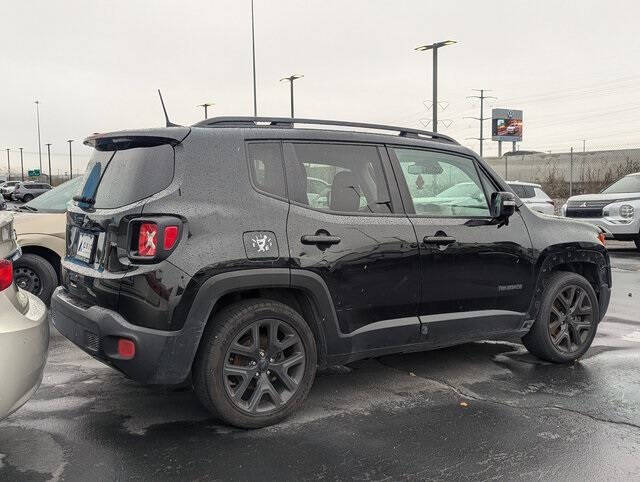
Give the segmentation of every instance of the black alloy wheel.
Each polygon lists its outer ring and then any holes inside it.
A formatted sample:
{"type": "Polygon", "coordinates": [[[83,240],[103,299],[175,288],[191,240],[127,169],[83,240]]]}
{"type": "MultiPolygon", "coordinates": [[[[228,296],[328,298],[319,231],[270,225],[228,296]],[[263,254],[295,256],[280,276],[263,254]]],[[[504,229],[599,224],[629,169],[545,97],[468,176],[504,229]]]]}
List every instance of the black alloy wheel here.
{"type": "Polygon", "coordinates": [[[266,413],[276,410],[288,402],[297,391],[304,375],[306,358],[304,346],[297,332],[285,322],[275,319],[261,319],[244,328],[227,349],[222,375],[226,392],[236,407],[251,414],[266,413]]]}
{"type": "Polygon", "coordinates": [[[580,351],[590,339],[590,333],[594,329],[593,308],[590,298],[584,289],[576,285],[569,285],[562,289],[557,295],[552,304],[548,327],[551,341],[559,351],[569,354],[580,351]]]}

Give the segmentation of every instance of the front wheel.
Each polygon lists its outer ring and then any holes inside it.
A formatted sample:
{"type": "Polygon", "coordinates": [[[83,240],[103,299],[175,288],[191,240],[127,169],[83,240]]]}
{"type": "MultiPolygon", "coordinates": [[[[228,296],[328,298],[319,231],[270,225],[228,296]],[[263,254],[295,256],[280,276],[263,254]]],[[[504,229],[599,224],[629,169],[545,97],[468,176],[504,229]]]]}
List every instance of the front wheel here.
{"type": "Polygon", "coordinates": [[[205,407],[228,423],[243,428],[258,428],[274,424],[289,416],[300,407],[308,395],[316,374],[317,352],[313,335],[308,325],[299,313],[283,303],[270,300],[248,300],[230,306],[217,314],[205,331],[194,367],[194,387],[198,397],[205,407]]]}
{"type": "Polygon", "coordinates": [[[28,253],[23,255],[14,262],[14,278],[17,286],[35,295],[48,305],[53,292],[58,285],[58,278],[55,268],[44,258],[35,254],[28,253]]]}
{"type": "Polygon", "coordinates": [[[546,282],[542,300],[535,322],[530,331],[522,339],[523,343],[529,352],[544,360],[559,363],[565,363],[574,361],[582,356],[589,348],[595,336],[598,322],[600,318],[598,300],[594,289],[584,277],[575,273],[567,272],[558,272],[551,275],[546,282]]]}

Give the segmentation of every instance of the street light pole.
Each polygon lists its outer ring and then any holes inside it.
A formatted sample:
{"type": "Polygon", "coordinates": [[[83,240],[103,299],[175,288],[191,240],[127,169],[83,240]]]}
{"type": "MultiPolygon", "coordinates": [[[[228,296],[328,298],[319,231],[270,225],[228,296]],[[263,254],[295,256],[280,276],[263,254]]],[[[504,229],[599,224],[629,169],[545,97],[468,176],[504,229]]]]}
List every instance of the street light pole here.
{"type": "Polygon", "coordinates": [[[39,100],[36,100],[35,103],[36,107],[37,121],[38,146],[39,162],[40,172],[42,175],[42,159],[41,138],[40,128],[39,107],[39,100]]]}
{"type": "Polygon", "coordinates": [[[11,180],[10,169],[10,149],[8,148],[6,148],[7,156],[7,162],[8,170],[7,179],[8,181],[11,180]]]}
{"type": "Polygon", "coordinates": [[[46,144],[47,148],[48,160],[49,184],[52,184],[52,178],[51,161],[51,157],[50,146],[53,144],[49,143],[48,143],[46,144]]]}
{"type": "Polygon", "coordinates": [[[204,119],[206,120],[208,117],[208,107],[215,105],[214,103],[204,103],[197,106],[205,108],[204,109],[204,119]]]}
{"type": "Polygon", "coordinates": [[[21,171],[21,180],[24,181],[24,177],[23,158],[23,148],[21,147],[19,148],[20,152],[21,171]]]}
{"type": "Polygon", "coordinates": [[[70,177],[68,178],[72,179],[73,178],[72,161],[72,144],[73,140],[71,139],[67,140],[67,141],[69,144],[69,155],[70,173],[70,177]]]}
{"type": "Polygon", "coordinates": [[[280,79],[281,83],[283,81],[289,81],[290,85],[290,112],[291,118],[294,118],[294,81],[296,80],[304,77],[304,75],[298,75],[294,74],[290,76],[280,79]]]}
{"type": "Polygon", "coordinates": [[[253,99],[254,117],[257,117],[257,100],[256,77],[256,66],[255,43],[254,15],[254,0],[251,0],[251,23],[252,45],[252,59],[253,81],[253,99]]]}
{"type": "Polygon", "coordinates": [[[422,51],[433,50],[433,86],[432,90],[433,94],[432,104],[433,112],[432,122],[433,126],[433,132],[438,132],[437,125],[438,120],[437,113],[438,106],[437,93],[437,76],[438,56],[437,58],[438,48],[457,43],[456,41],[448,40],[442,42],[438,42],[431,44],[417,47],[413,50],[422,51]]]}

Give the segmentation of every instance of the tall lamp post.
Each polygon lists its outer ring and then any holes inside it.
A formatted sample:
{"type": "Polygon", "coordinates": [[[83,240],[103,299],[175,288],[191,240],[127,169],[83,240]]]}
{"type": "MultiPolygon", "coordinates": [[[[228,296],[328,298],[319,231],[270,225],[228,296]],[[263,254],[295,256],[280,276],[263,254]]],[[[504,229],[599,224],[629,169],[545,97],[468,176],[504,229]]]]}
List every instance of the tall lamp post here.
{"type": "Polygon", "coordinates": [[[199,107],[203,107],[204,109],[204,119],[206,120],[208,117],[208,107],[215,105],[214,103],[204,103],[197,106],[199,107]]]}
{"type": "Polygon", "coordinates": [[[42,159],[41,138],[40,128],[39,107],[39,100],[37,100],[34,102],[36,106],[37,124],[38,145],[39,163],[40,172],[42,175],[42,159]]]}
{"type": "Polygon", "coordinates": [[[6,148],[7,156],[7,162],[8,170],[7,179],[8,181],[11,180],[10,165],[10,149],[8,148],[6,148]]]}
{"type": "Polygon", "coordinates": [[[290,108],[291,118],[294,118],[294,81],[296,80],[304,77],[304,75],[300,75],[292,74],[294,75],[280,79],[281,83],[283,81],[289,81],[290,85],[290,108]]]}
{"type": "Polygon", "coordinates": [[[73,140],[71,139],[67,140],[67,141],[69,144],[69,155],[70,173],[70,177],[68,178],[72,179],[73,178],[72,161],[72,144],[73,140]]]}
{"type": "Polygon", "coordinates": [[[24,181],[24,176],[23,157],[23,148],[21,147],[19,148],[20,152],[21,171],[21,180],[24,181]]]}
{"type": "Polygon", "coordinates": [[[253,82],[253,99],[254,117],[257,117],[257,113],[256,78],[256,66],[255,43],[254,15],[254,0],[251,0],[251,24],[252,46],[252,60],[253,82]]]}
{"type": "Polygon", "coordinates": [[[50,148],[52,144],[50,143],[48,143],[46,144],[47,148],[48,159],[49,177],[49,184],[52,184],[52,179],[51,160],[51,155],[50,148]]]}
{"type": "Polygon", "coordinates": [[[432,122],[433,126],[433,132],[437,132],[437,110],[438,106],[437,95],[437,67],[438,63],[437,57],[438,49],[445,46],[457,43],[456,41],[450,40],[445,40],[447,41],[438,42],[431,44],[417,47],[413,50],[421,51],[433,50],[433,97],[432,102],[433,114],[433,118],[432,122]]]}

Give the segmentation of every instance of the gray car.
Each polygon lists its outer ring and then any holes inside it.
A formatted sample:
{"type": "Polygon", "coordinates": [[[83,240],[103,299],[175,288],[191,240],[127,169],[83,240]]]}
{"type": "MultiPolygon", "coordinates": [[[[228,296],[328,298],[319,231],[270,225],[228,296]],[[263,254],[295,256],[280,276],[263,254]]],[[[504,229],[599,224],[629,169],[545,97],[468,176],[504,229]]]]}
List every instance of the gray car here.
{"type": "Polygon", "coordinates": [[[11,199],[18,201],[28,202],[40,195],[52,189],[51,184],[37,182],[28,181],[17,184],[15,188],[11,194],[11,199]]]}
{"type": "Polygon", "coordinates": [[[10,200],[13,192],[15,188],[19,183],[20,185],[20,181],[6,181],[0,185],[0,193],[4,199],[10,200]]]}

